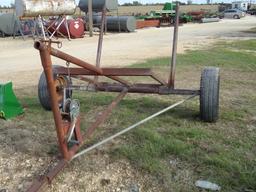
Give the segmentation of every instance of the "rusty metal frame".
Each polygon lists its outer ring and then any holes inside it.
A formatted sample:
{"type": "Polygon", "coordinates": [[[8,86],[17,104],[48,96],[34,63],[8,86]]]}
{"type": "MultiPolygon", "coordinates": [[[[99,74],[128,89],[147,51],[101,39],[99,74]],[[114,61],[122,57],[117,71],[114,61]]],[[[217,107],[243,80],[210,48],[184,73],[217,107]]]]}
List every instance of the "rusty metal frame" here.
{"type": "MultiPolygon", "coordinates": [[[[42,188],[45,184],[50,183],[53,179],[68,163],[77,152],[82,145],[85,139],[89,139],[92,135],[96,128],[106,120],[117,105],[128,93],[141,93],[167,95],[173,94],[186,95],[200,95],[200,90],[174,89],[177,45],[179,19],[179,7],[177,2],[175,25],[174,29],[172,57],[171,62],[169,79],[165,80],[156,75],[150,68],[101,68],[100,65],[104,29],[104,25],[106,18],[106,9],[104,8],[102,12],[102,20],[101,29],[99,37],[96,61],[96,66],[61,51],[52,47],[51,43],[57,43],[51,40],[47,41],[43,40],[34,42],[34,47],[39,50],[42,64],[46,78],[51,100],[53,113],[59,146],[61,154],[61,159],[53,169],[49,172],[35,181],[28,191],[33,192],[37,191],[42,188]],[[61,112],[59,107],[58,98],[56,91],[56,86],[54,82],[52,63],[51,56],[53,56],[78,66],[77,68],[61,67],[54,70],[56,74],[65,76],[69,75],[73,78],[88,82],[93,86],[93,90],[101,92],[118,92],[119,94],[96,119],[94,123],[92,123],[84,134],[80,132],[80,117],[76,123],[74,133],[75,133],[75,137],[78,142],[69,147],[66,139],[71,122],[61,112]],[[132,83],[122,78],[127,76],[138,77],[148,77],[155,81],[155,84],[143,83],[132,83]],[[98,78],[100,75],[108,78],[115,82],[100,82],[98,78]]],[[[82,90],[82,87],[71,85],[65,89],[82,90]]]]}

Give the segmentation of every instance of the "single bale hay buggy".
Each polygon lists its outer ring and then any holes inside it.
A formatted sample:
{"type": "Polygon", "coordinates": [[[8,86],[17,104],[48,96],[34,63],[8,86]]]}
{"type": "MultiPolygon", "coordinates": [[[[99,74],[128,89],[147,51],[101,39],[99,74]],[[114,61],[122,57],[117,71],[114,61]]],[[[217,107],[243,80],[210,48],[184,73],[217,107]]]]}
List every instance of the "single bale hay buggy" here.
{"type": "Polygon", "coordinates": [[[104,29],[104,23],[107,9],[103,9],[101,29],[98,44],[97,61],[95,66],[65,53],[52,47],[51,44],[59,42],[41,40],[34,43],[34,47],[39,50],[44,72],[40,77],[38,89],[40,102],[45,109],[53,111],[59,146],[62,158],[55,167],[42,177],[36,180],[28,191],[37,191],[45,184],[51,181],[70,161],[91,150],[121,135],[143,123],[173,108],[191,98],[198,95],[200,99],[200,112],[202,120],[208,122],[214,122],[218,119],[219,99],[219,69],[211,67],[205,68],[202,73],[200,89],[196,90],[180,89],[176,89],[174,85],[175,81],[175,73],[178,27],[179,21],[178,19],[179,7],[177,3],[176,10],[176,15],[173,40],[173,50],[171,66],[169,78],[167,81],[160,78],[149,68],[101,68],[100,63],[104,29]],[[108,118],[111,112],[116,106],[128,93],[135,93],[169,95],[177,94],[180,95],[188,95],[189,97],[162,110],[102,141],[86,149],[79,151],[85,139],[90,138],[96,128],[108,118]],[[105,110],[99,114],[94,123],[87,129],[83,134],[80,129],[80,104],[78,100],[72,98],[72,91],[79,90],[88,90],[88,89],[100,92],[119,92],[119,94],[105,110]],[[155,80],[156,84],[142,83],[138,83],[132,84],[128,81],[121,78],[125,76],[130,76],[134,77],[141,76],[149,77],[155,80]],[[68,67],[57,67],[52,65],[51,56],[54,56],[68,62],[77,65],[77,68],[68,67]],[[93,86],[78,86],[71,83],[71,78],[82,80],[93,86]],[[100,82],[98,78],[100,75],[116,81],[116,83],[100,82]]]}

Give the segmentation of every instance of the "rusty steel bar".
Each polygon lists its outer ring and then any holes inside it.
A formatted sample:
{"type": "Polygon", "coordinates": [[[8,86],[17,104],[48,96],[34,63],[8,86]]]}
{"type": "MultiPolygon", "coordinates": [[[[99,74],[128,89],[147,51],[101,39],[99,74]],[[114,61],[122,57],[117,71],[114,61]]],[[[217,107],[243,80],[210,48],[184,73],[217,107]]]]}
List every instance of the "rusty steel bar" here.
{"type": "Polygon", "coordinates": [[[51,53],[50,51],[51,55],[52,55],[58,58],[62,59],[66,61],[77,65],[91,71],[95,72],[97,74],[102,74],[102,70],[101,69],[90,64],[86,62],[74,57],[63,52],[53,48],[51,48],[51,53]]]}
{"type": "Polygon", "coordinates": [[[157,75],[152,72],[151,78],[152,78],[158,82],[163,85],[167,85],[167,82],[161,78],[157,75]]]}
{"type": "MultiPolygon", "coordinates": [[[[97,67],[95,67],[92,65],[88,63],[74,57],[58,50],[44,44],[44,43],[37,41],[34,46],[35,46],[35,48],[39,50],[43,48],[44,47],[49,47],[51,55],[56,56],[54,57],[60,58],[68,62],[74,63],[75,64],[79,66],[84,68],[84,70],[80,68],[71,68],[69,69],[62,67],[59,68],[61,72],[61,70],[65,70],[66,74],[67,75],[71,74],[72,76],[72,69],[79,71],[80,71],[79,74],[82,71],[92,73],[94,73],[94,75],[103,75],[103,72],[101,68],[97,67]]],[[[129,87],[130,83],[120,78],[107,75],[104,75],[111,79],[119,82],[129,87]]],[[[97,78],[93,81],[96,83],[97,82],[97,78]]],[[[59,74],[61,73],[56,72],[59,74]]],[[[112,69],[110,68],[109,68],[110,70],[112,69]]]]}
{"type": "Polygon", "coordinates": [[[40,190],[46,185],[50,184],[52,181],[57,175],[60,171],[61,171],[67,166],[68,162],[66,160],[62,159],[61,159],[54,168],[51,168],[48,173],[42,176],[41,176],[33,182],[33,183],[27,191],[28,192],[36,192],[40,190]]]}
{"type": "MultiPolygon", "coordinates": [[[[103,40],[104,30],[106,19],[106,5],[104,5],[102,12],[101,23],[100,36],[99,34],[98,45],[97,51],[96,62],[96,67],[100,67],[101,57],[102,52],[102,48],[103,40]]],[[[97,81],[98,81],[98,76],[95,76],[94,80],[97,81]]]]}
{"type": "MultiPolygon", "coordinates": [[[[133,84],[132,86],[128,87],[127,88],[128,93],[146,93],[155,94],[168,95],[172,94],[189,95],[199,94],[200,92],[199,90],[195,90],[179,89],[173,89],[167,86],[163,86],[158,84],[133,84]]],[[[119,84],[104,83],[100,83],[100,85],[96,87],[97,92],[98,91],[107,92],[121,92],[125,87],[119,84]]]]}
{"type": "MultiPolygon", "coordinates": [[[[152,70],[149,68],[101,68],[102,72],[102,74],[98,74],[100,76],[152,76],[152,70]]],[[[73,75],[90,75],[92,76],[97,75],[97,73],[88,70],[83,68],[69,68],[70,73],[71,77],[73,75]]],[[[68,69],[64,67],[61,67],[56,69],[56,73],[60,74],[61,75],[68,75],[68,69]]]]}
{"type": "Polygon", "coordinates": [[[61,170],[65,168],[68,162],[69,161],[67,161],[63,159],[61,159],[58,163],[54,168],[55,169],[53,169],[46,175],[49,183],[53,182],[52,181],[61,170]]]}
{"type": "Polygon", "coordinates": [[[90,126],[86,132],[86,134],[82,137],[85,138],[89,138],[96,128],[101,124],[108,118],[112,111],[121,100],[125,97],[127,93],[127,89],[125,88],[123,88],[123,89],[119,95],[113,100],[111,104],[109,104],[107,108],[97,117],[94,123],[90,126]]]}
{"type": "Polygon", "coordinates": [[[103,74],[106,76],[151,76],[152,74],[152,70],[149,68],[102,68],[103,74]]]}
{"type": "MultiPolygon", "coordinates": [[[[131,86],[131,85],[129,82],[119,78],[116,76],[148,76],[152,78],[158,82],[163,85],[167,85],[167,82],[161,78],[157,75],[152,72],[151,69],[147,68],[101,68],[102,70],[102,75],[100,76],[105,76],[121,83],[124,84],[131,86]]],[[[56,69],[56,72],[61,75],[66,75],[70,74],[71,76],[86,75],[97,75],[93,72],[89,71],[85,69],[77,68],[70,68],[68,69],[64,67],[59,67],[61,68],[56,69]]]]}
{"type": "Polygon", "coordinates": [[[120,83],[128,87],[128,86],[132,86],[132,84],[131,83],[116,76],[107,76],[107,77],[120,83]]]}
{"type": "Polygon", "coordinates": [[[177,50],[178,36],[179,20],[179,3],[177,0],[176,4],[175,21],[174,29],[173,40],[173,46],[172,51],[171,66],[170,75],[169,79],[168,84],[169,87],[174,88],[175,86],[175,76],[176,66],[177,50]]]}
{"type": "MultiPolygon", "coordinates": [[[[86,133],[82,136],[80,137],[84,139],[83,140],[80,145],[80,146],[76,145],[75,145],[69,150],[71,158],[72,157],[73,157],[79,149],[82,144],[85,139],[89,139],[96,128],[101,124],[106,121],[106,120],[110,115],[113,110],[117,105],[125,96],[127,94],[127,90],[128,89],[124,88],[123,89],[121,92],[108,106],[96,119],[96,121],[92,124],[91,125],[88,129],[86,133]]],[[[80,136],[80,133],[79,134],[80,136]]]]}
{"type": "Polygon", "coordinates": [[[33,182],[29,189],[28,188],[27,192],[36,192],[42,190],[42,189],[44,186],[49,184],[48,181],[47,177],[45,176],[41,177],[40,177],[34,181],[33,182]]]}
{"type": "Polygon", "coordinates": [[[39,51],[48,49],[49,50],[49,54],[61,59],[62,59],[66,61],[77,65],[93,72],[97,74],[102,74],[102,70],[101,69],[90,64],[86,62],[74,57],[63,52],[53,48],[49,45],[47,45],[39,41],[37,41],[34,43],[34,47],[39,50],[39,51]]]}
{"type": "Polygon", "coordinates": [[[127,88],[127,92],[130,93],[146,93],[151,94],[170,95],[200,95],[200,90],[177,89],[173,89],[167,86],[163,86],[158,84],[132,84],[131,86],[127,86],[120,84],[114,83],[100,82],[92,88],[89,88],[85,86],[72,86],[68,88],[71,90],[88,91],[92,91],[111,92],[120,92],[125,88],[127,88]]]}
{"type": "MultiPolygon", "coordinates": [[[[133,84],[131,87],[127,87],[128,92],[131,93],[153,93],[158,94],[159,92],[159,85],[157,84],[133,84]]],[[[96,89],[97,91],[108,92],[120,92],[125,88],[124,86],[119,84],[101,83],[99,87],[98,85],[96,89]]]]}
{"type": "Polygon", "coordinates": [[[102,50],[103,38],[105,25],[106,17],[106,9],[105,5],[102,11],[101,24],[101,26],[100,33],[98,41],[97,55],[96,58],[96,67],[100,67],[101,58],[102,50]]]}
{"type": "MultiPolygon", "coordinates": [[[[48,91],[49,91],[52,108],[54,118],[56,129],[58,140],[59,145],[61,153],[62,154],[64,159],[69,159],[70,157],[68,151],[67,144],[65,141],[65,134],[63,129],[62,128],[62,118],[59,110],[58,97],[57,93],[56,92],[56,87],[52,73],[52,62],[51,60],[49,47],[45,46],[40,46],[40,50],[39,48],[41,60],[44,71],[46,78],[48,87],[48,91]]],[[[35,43],[35,47],[37,47],[38,43],[35,43]]]]}

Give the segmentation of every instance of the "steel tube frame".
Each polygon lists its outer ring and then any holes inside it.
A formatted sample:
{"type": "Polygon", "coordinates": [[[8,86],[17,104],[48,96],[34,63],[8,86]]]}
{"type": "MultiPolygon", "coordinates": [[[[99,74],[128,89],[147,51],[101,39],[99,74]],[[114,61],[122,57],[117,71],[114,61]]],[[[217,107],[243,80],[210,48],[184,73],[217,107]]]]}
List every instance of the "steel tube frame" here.
{"type": "MultiPolygon", "coordinates": [[[[195,95],[193,94],[199,95],[200,91],[198,90],[177,89],[173,89],[168,87],[169,86],[164,86],[157,84],[133,84],[132,86],[128,87],[127,88],[127,92],[130,93],[141,93],[150,94],[169,95],[195,95]]],[[[119,84],[102,83],[96,87],[94,88],[98,91],[107,92],[120,92],[125,88],[124,86],[119,84]]]]}
{"type": "Polygon", "coordinates": [[[35,48],[41,52],[45,52],[45,50],[49,50],[43,54],[48,54],[42,60],[42,62],[47,59],[50,60],[50,55],[51,55],[64,60],[67,62],[73,63],[83,68],[71,68],[61,67],[56,69],[56,73],[60,75],[69,75],[73,77],[82,79],[91,83],[95,85],[95,89],[98,91],[111,92],[122,92],[124,88],[128,88],[127,89],[129,93],[141,93],[164,94],[175,94],[188,95],[199,94],[199,90],[175,89],[171,85],[169,80],[168,84],[163,80],[153,73],[150,68],[104,68],[96,67],[91,64],[74,57],[51,47],[51,41],[48,46],[46,42],[35,42],[35,48]],[[120,78],[119,76],[141,76],[150,77],[155,80],[159,84],[132,84],[127,81],[120,78]],[[109,78],[119,83],[118,84],[114,83],[108,83],[95,81],[90,79],[84,76],[96,76],[104,76],[109,78]]]}
{"type": "Polygon", "coordinates": [[[101,73],[102,75],[102,71],[101,69],[90,64],[77,58],[76,58],[61,51],[51,47],[51,41],[49,41],[49,45],[46,45],[47,42],[44,43],[40,41],[36,41],[34,44],[34,47],[40,51],[44,50],[48,50],[49,58],[51,54],[52,55],[56,57],[66,61],[77,65],[88,70],[100,75],[101,73]]]}
{"type": "Polygon", "coordinates": [[[42,63],[46,77],[47,83],[51,101],[54,118],[56,129],[58,140],[59,145],[61,153],[62,154],[64,159],[70,159],[68,152],[67,144],[65,140],[65,134],[63,129],[61,128],[63,127],[62,122],[62,118],[59,109],[58,100],[58,96],[56,92],[56,89],[53,75],[52,70],[52,63],[50,55],[49,47],[45,46],[44,46],[38,51],[40,51],[40,55],[42,63]]]}
{"type": "Polygon", "coordinates": [[[51,166],[48,168],[52,168],[52,169],[51,170],[50,172],[44,175],[39,177],[35,180],[33,184],[27,191],[28,192],[35,192],[40,190],[46,185],[47,185],[52,182],[52,181],[56,175],[60,172],[68,165],[68,161],[64,160],[66,159],[61,159],[57,164],[57,165],[53,167],[53,168],[51,166]]]}
{"type": "MultiPolygon", "coordinates": [[[[58,96],[56,90],[53,74],[52,67],[51,55],[63,59],[67,61],[75,64],[85,69],[86,70],[77,69],[73,68],[69,73],[77,77],[86,73],[89,75],[95,75],[105,76],[111,78],[120,83],[113,83],[115,84],[100,82],[96,82],[95,85],[96,85],[95,89],[99,91],[116,92],[120,92],[120,94],[116,99],[118,102],[114,101],[99,119],[98,118],[93,126],[89,130],[89,134],[101,123],[105,120],[107,115],[126,94],[127,93],[141,93],[168,94],[175,94],[190,95],[199,94],[199,90],[176,90],[169,87],[163,82],[153,75],[151,69],[134,69],[122,68],[118,69],[108,68],[103,69],[103,68],[96,67],[90,64],[51,47],[51,42],[50,40],[48,46],[46,42],[35,42],[34,47],[39,50],[42,63],[46,77],[52,105],[52,109],[56,126],[56,128],[60,149],[64,159],[69,160],[72,156],[68,148],[66,138],[65,139],[66,134],[63,128],[63,120],[59,108],[58,100],[58,96]],[[147,76],[151,77],[156,80],[160,84],[129,84],[125,81],[123,81],[115,76],[147,76]],[[76,70],[80,73],[75,74],[76,70]]],[[[62,69],[62,73],[57,74],[65,74],[65,67],[59,69],[62,69]]],[[[78,137],[81,142],[82,140],[80,136],[80,130],[76,130],[79,132],[78,137]]],[[[95,82],[88,79],[87,77],[83,79],[90,81],[91,84],[95,82]]]]}
{"type": "MultiPolygon", "coordinates": [[[[102,15],[102,24],[101,31],[98,43],[98,48],[96,62],[96,66],[95,66],[56,49],[52,48],[51,43],[57,43],[51,40],[47,41],[43,40],[34,43],[34,47],[39,50],[42,64],[46,77],[47,83],[52,105],[52,108],[55,124],[60,151],[63,159],[48,173],[44,176],[39,178],[28,191],[31,192],[37,191],[45,184],[51,182],[54,177],[58,174],[77,153],[84,141],[84,139],[89,139],[97,127],[105,121],[120,101],[124,98],[127,93],[137,93],[158,94],[167,95],[171,94],[190,95],[200,95],[200,90],[174,89],[175,69],[176,63],[177,43],[179,19],[179,6],[177,2],[176,11],[176,18],[173,41],[173,49],[170,75],[168,81],[163,80],[155,74],[148,68],[100,68],[100,63],[102,48],[104,25],[106,10],[103,10],[102,15]],[[119,92],[119,94],[96,119],[94,123],[90,126],[84,135],[80,133],[80,119],[79,117],[75,127],[75,137],[78,142],[71,147],[68,147],[66,136],[71,123],[70,121],[64,118],[59,108],[58,97],[56,90],[56,86],[54,81],[51,56],[54,56],[63,60],[69,63],[73,63],[81,68],[69,68],[61,67],[55,70],[58,75],[70,75],[71,77],[86,81],[94,85],[96,91],[109,92],[119,92]],[[123,76],[141,76],[150,77],[157,82],[154,84],[148,84],[150,83],[140,84],[137,83],[133,84],[120,78],[123,76]],[[104,76],[117,82],[115,83],[98,82],[97,76],[104,76]],[[87,76],[95,76],[96,79],[87,78],[87,76]]],[[[80,87],[70,86],[66,89],[77,89],[80,87]]]]}

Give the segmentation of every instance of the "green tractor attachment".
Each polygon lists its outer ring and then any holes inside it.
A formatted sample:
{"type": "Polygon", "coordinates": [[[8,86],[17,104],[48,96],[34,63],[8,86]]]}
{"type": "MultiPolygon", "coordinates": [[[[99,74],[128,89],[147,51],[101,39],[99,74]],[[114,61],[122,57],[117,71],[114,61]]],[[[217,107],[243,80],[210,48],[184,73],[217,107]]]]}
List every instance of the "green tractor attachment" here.
{"type": "Polygon", "coordinates": [[[0,84],[0,118],[6,119],[6,120],[19,115],[23,113],[23,109],[13,91],[12,86],[12,82],[9,82],[5,84],[0,84]]]}

